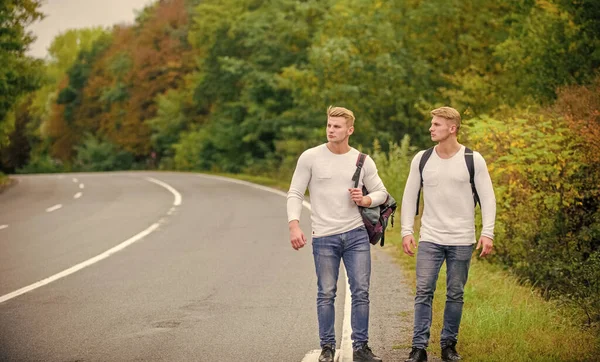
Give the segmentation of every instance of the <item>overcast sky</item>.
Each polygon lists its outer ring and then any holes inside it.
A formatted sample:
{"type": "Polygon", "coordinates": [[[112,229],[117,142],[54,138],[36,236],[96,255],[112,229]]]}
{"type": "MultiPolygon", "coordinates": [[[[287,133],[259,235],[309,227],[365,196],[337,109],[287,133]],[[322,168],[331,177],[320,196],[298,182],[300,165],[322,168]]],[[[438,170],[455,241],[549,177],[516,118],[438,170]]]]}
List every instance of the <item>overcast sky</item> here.
{"type": "Polygon", "coordinates": [[[42,58],[47,55],[47,49],[56,35],[69,29],[97,26],[109,26],[120,23],[133,23],[135,16],[134,10],[141,10],[146,5],[151,3],[155,0],[44,0],[41,10],[47,16],[42,20],[34,23],[28,28],[37,36],[37,40],[30,45],[28,55],[42,58]]]}

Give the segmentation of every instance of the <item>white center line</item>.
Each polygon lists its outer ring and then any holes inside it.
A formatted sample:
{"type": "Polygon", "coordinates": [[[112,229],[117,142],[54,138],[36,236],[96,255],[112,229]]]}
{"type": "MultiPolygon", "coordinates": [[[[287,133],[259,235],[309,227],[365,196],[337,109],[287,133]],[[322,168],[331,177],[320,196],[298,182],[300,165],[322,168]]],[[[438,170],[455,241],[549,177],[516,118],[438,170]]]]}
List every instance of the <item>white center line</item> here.
{"type": "MultiPolygon", "coordinates": [[[[32,284],[0,297],[0,303],[1,303],[33,290],[74,273],[86,267],[96,263],[104,259],[138,241],[155,231],[164,222],[164,218],[163,218],[137,234],[112,248],[94,257],[56,274],[32,284]]],[[[175,202],[181,203],[181,194],[164,182],[148,178],[148,180],[165,187],[175,195],[175,202]]]]}
{"type": "Polygon", "coordinates": [[[86,267],[106,258],[115,253],[123,249],[151,233],[159,227],[159,223],[155,223],[143,231],[118,245],[92,258],[78,264],[72,267],[54,275],[8,294],[0,296],[0,303],[1,303],[50,283],[74,273],[86,267]]]}
{"type": "Polygon", "coordinates": [[[56,205],[55,205],[46,209],[46,212],[52,212],[58,209],[62,208],[63,205],[62,204],[58,204],[56,205]]]}
{"type": "Polygon", "coordinates": [[[81,197],[82,196],[82,192],[79,192],[74,195],[74,199],[77,199],[81,197]]]}
{"type": "Polygon", "coordinates": [[[174,206],[178,206],[181,205],[182,200],[182,196],[179,192],[169,185],[159,180],[149,177],[146,178],[146,179],[163,187],[170,191],[174,196],[175,198],[173,204],[174,206]]]}
{"type": "Polygon", "coordinates": [[[84,189],[84,184],[82,183],[80,183],[79,186],[80,189],[84,189]]]}
{"type": "Polygon", "coordinates": [[[74,183],[77,183],[78,181],[78,179],[76,178],[74,178],[72,179],[74,183]]]}
{"type": "Polygon", "coordinates": [[[0,225],[0,230],[3,229],[8,228],[8,225],[0,225]]]}

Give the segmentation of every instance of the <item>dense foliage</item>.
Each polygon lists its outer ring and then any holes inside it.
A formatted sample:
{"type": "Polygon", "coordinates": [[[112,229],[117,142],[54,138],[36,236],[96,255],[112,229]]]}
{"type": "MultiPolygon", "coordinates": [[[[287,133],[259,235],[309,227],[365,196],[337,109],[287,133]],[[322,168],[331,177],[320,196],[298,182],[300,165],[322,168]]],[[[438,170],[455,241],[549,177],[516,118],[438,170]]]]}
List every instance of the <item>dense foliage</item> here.
{"type": "Polygon", "coordinates": [[[39,11],[41,0],[3,0],[0,4],[0,150],[9,143],[9,134],[14,131],[14,115],[10,113],[18,99],[24,95],[36,89],[39,85],[40,71],[40,62],[25,55],[29,45],[34,40],[33,35],[26,31],[26,27],[43,16],[39,11]]]}

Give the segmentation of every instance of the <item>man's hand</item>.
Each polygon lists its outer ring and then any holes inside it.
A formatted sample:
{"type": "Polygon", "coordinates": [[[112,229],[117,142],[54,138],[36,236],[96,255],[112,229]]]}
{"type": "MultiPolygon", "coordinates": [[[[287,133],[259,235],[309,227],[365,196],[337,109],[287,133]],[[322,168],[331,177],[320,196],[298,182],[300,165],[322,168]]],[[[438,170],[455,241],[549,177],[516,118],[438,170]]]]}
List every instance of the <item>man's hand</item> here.
{"type": "Polygon", "coordinates": [[[361,189],[357,188],[350,188],[347,190],[349,190],[352,201],[354,201],[358,206],[363,207],[370,207],[370,206],[372,202],[371,198],[367,196],[363,196],[362,191],[361,189]]]}
{"type": "Polygon", "coordinates": [[[403,237],[403,242],[402,242],[404,253],[412,257],[413,255],[414,257],[414,250],[417,246],[414,238],[412,234],[403,237]]]}
{"type": "Polygon", "coordinates": [[[306,243],[306,239],[304,234],[299,226],[299,224],[298,220],[293,220],[289,223],[290,239],[292,247],[296,250],[298,250],[303,247],[306,243]]]}
{"type": "Polygon", "coordinates": [[[479,255],[480,257],[484,257],[488,255],[492,252],[493,246],[493,240],[490,238],[482,235],[479,240],[476,249],[478,250],[483,244],[483,248],[481,254],[479,255]]]}

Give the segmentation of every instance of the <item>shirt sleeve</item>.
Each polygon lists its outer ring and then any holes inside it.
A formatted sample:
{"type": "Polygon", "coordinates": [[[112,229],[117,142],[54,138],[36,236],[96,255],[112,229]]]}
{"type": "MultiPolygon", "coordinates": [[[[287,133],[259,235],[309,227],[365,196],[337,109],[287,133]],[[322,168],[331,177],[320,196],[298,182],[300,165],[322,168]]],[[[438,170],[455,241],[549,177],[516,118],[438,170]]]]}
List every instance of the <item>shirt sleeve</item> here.
{"type": "Polygon", "coordinates": [[[424,151],[420,151],[412,160],[409,175],[405,187],[402,200],[401,209],[401,237],[414,234],[414,220],[417,209],[417,198],[420,191],[421,185],[419,168],[419,164],[424,151]]]}
{"type": "Polygon", "coordinates": [[[478,152],[474,152],[475,182],[475,186],[480,200],[482,217],[482,228],[481,235],[486,236],[492,239],[494,238],[494,232],[496,212],[496,200],[491,179],[484,159],[478,152]]]}
{"type": "Polygon", "coordinates": [[[292,179],[287,196],[287,207],[288,223],[294,220],[300,221],[300,217],[305,193],[311,178],[311,158],[308,152],[305,151],[299,158],[292,179]]]}
{"type": "Polygon", "coordinates": [[[387,199],[388,193],[380,177],[379,177],[377,168],[375,163],[371,157],[367,156],[364,163],[365,167],[362,169],[364,170],[363,183],[368,191],[367,197],[368,195],[371,199],[371,203],[370,207],[374,207],[383,204],[387,199]]]}

